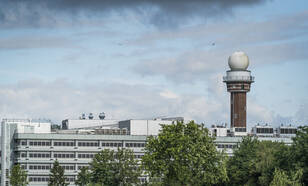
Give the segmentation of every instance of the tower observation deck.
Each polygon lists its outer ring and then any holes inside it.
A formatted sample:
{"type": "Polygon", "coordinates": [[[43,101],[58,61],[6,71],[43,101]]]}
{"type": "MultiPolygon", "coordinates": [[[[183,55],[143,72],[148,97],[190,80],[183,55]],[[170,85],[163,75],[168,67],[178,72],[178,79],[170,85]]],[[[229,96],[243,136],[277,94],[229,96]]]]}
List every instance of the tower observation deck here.
{"type": "Polygon", "coordinates": [[[249,65],[249,59],[247,55],[243,52],[239,51],[240,52],[235,52],[229,57],[228,62],[230,70],[226,71],[227,75],[223,77],[223,82],[225,82],[227,86],[227,91],[231,93],[230,98],[231,122],[231,128],[234,128],[235,132],[246,132],[246,93],[250,91],[250,85],[254,82],[254,78],[251,74],[251,72],[247,69],[249,65]]]}

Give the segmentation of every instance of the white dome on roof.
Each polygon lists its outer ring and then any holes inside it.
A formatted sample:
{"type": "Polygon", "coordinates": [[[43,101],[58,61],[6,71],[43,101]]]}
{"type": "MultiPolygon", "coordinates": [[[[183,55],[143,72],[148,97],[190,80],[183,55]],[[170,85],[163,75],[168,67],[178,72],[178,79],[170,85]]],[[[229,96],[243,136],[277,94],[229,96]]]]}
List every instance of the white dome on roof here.
{"type": "Polygon", "coordinates": [[[229,57],[228,62],[230,69],[236,71],[240,71],[247,70],[247,69],[249,65],[249,59],[247,55],[243,52],[242,51],[239,51],[235,52],[229,57]]]}

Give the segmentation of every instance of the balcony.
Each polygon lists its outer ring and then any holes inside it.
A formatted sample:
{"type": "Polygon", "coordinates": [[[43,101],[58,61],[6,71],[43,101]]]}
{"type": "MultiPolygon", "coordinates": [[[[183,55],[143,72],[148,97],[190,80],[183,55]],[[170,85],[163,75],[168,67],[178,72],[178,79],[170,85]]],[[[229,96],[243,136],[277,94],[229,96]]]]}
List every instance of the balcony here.
{"type": "Polygon", "coordinates": [[[250,82],[254,82],[254,77],[252,76],[224,76],[223,79],[224,82],[234,82],[241,81],[250,82]]]}

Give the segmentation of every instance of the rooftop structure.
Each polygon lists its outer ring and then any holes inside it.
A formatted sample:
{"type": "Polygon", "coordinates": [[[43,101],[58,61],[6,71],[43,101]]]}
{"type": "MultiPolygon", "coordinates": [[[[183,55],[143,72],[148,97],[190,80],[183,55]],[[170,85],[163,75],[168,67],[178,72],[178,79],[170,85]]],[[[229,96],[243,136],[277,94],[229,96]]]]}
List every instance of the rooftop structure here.
{"type": "Polygon", "coordinates": [[[274,137],[275,136],[275,132],[273,127],[267,124],[265,125],[257,125],[252,128],[252,134],[256,136],[270,137],[274,137]]]}
{"type": "Polygon", "coordinates": [[[294,137],[296,136],[297,128],[294,126],[290,126],[292,125],[284,126],[282,125],[278,127],[277,130],[277,136],[282,137],[294,137]]]}

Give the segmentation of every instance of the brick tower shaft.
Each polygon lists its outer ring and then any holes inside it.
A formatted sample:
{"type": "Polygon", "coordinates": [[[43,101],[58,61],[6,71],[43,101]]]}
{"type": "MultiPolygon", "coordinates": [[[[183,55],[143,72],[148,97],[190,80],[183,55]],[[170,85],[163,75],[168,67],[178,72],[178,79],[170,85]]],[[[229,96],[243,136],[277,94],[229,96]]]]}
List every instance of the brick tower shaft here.
{"type": "Polygon", "coordinates": [[[238,127],[245,127],[246,129],[246,92],[231,92],[230,101],[231,109],[230,107],[231,113],[231,128],[238,127]]]}

